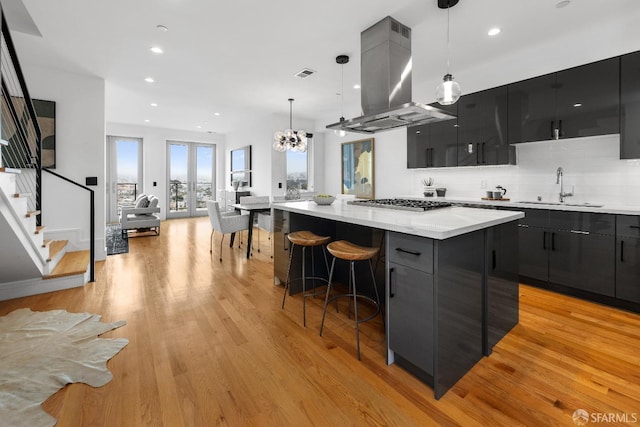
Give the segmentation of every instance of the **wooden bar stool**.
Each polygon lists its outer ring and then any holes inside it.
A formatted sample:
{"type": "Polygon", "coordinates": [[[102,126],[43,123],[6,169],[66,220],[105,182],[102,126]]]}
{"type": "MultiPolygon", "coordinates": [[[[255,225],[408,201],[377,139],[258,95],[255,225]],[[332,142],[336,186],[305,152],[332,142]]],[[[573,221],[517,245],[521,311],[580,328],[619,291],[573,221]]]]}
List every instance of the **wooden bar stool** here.
{"type": "Polygon", "coordinates": [[[326,293],[322,319],[320,329],[320,336],[322,336],[323,327],[327,309],[330,302],[338,298],[349,297],[353,298],[355,321],[358,360],[360,360],[359,323],[365,322],[374,319],[381,311],[381,305],[374,274],[372,262],[372,258],[379,252],[379,248],[366,247],[360,246],[344,240],[340,240],[331,243],[327,245],[327,250],[335,257],[332,261],[329,277],[329,282],[326,293]],[[358,294],[356,285],[354,263],[357,261],[363,261],[368,260],[373,281],[375,296],[375,300],[363,294],[358,294]],[[340,294],[330,297],[334,269],[336,259],[340,259],[349,261],[349,289],[347,294],[340,294]],[[369,301],[375,305],[376,311],[371,315],[363,319],[358,319],[358,308],[357,301],[359,298],[369,301]]]}
{"type": "Polygon", "coordinates": [[[306,297],[314,297],[319,294],[315,290],[315,285],[313,292],[307,292],[306,283],[307,280],[318,281],[329,283],[328,278],[319,277],[315,276],[314,248],[321,245],[325,262],[326,270],[329,271],[328,263],[326,254],[325,245],[332,240],[330,236],[319,236],[310,231],[295,231],[288,234],[288,238],[291,243],[289,262],[287,272],[287,279],[285,285],[282,306],[283,310],[287,293],[290,287],[290,283],[294,280],[302,280],[303,310],[303,326],[306,326],[306,297]],[[291,267],[294,250],[296,246],[302,246],[302,277],[291,280],[291,267]],[[306,277],[306,248],[311,247],[311,265],[312,271],[311,276],[306,277]]]}

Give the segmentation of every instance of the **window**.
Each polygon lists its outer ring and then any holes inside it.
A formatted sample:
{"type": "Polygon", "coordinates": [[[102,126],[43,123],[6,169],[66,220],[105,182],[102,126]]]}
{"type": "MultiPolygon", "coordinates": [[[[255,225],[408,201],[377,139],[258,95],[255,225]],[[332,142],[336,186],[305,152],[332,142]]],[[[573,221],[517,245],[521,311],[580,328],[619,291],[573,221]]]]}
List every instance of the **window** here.
{"type": "Polygon", "coordinates": [[[301,191],[308,191],[308,157],[309,149],[305,152],[293,152],[287,149],[286,156],[286,174],[287,184],[286,186],[287,190],[295,188],[301,191]]]}

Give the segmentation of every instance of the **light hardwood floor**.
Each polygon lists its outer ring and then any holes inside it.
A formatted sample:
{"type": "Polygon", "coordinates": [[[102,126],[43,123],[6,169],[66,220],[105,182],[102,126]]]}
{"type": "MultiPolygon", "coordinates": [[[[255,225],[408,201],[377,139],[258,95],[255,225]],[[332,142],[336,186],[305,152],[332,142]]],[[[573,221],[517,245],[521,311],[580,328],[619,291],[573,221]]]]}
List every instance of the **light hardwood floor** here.
{"type": "Polygon", "coordinates": [[[128,338],[131,342],[107,364],[115,377],[104,387],[95,389],[79,383],[68,386],[46,401],[44,408],[59,419],[58,426],[303,426],[384,425],[407,426],[450,425],[496,425],[573,426],[572,415],[579,407],[591,413],[611,413],[640,418],[640,316],[521,285],[520,324],[496,346],[492,355],[482,360],[439,401],[434,400],[432,390],[398,367],[385,365],[384,336],[380,319],[362,326],[362,361],[356,360],[353,324],[342,312],[329,311],[323,338],[318,335],[322,304],[318,298],[307,305],[307,328],[302,328],[301,297],[288,298],[285,310],[280,309],[283,288],[274,285],[266,233],[262,232],[262,251],[246,261],[243,250],[224,248],[223,262],[219,263],[215,244],[213,257],[209,253],[210,226],[207,218],[163,221],[161,236],[131,238],[129,254],[112,256],[98,266],[95,282],[82,288],[0,302],[0,316],[25,306],[38,311],[56,309],[100,313],[105,321],[127,320],[127,325],[102,336],[128,338]]]}

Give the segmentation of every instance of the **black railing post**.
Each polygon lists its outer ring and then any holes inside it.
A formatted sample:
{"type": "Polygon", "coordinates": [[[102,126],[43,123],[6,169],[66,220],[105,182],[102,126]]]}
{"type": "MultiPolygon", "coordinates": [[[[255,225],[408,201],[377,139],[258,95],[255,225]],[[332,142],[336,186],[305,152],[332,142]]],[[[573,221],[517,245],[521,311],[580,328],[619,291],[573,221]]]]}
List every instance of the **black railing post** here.
{"type": "Polygon", "coordinates": [[[95,282],[95,219],[95,194],[93,190],[89,190],[90,192],[90,282],[95,282]]]}

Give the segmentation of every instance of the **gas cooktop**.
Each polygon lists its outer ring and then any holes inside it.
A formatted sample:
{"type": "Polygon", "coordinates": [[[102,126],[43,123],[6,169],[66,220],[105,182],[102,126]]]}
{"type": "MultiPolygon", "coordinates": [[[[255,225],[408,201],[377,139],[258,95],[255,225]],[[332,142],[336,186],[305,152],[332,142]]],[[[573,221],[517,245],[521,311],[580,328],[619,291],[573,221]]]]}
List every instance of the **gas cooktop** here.
{"type": "Polygon", "coordinates": [[[363,200],[347,201],[348,204],[363,206],[395,209],[413,211],[425,211],[440,208],[452,206],[452,203],[447,202],[422,200],[400,199],[375,199],[371,200],[363,200]]]}

